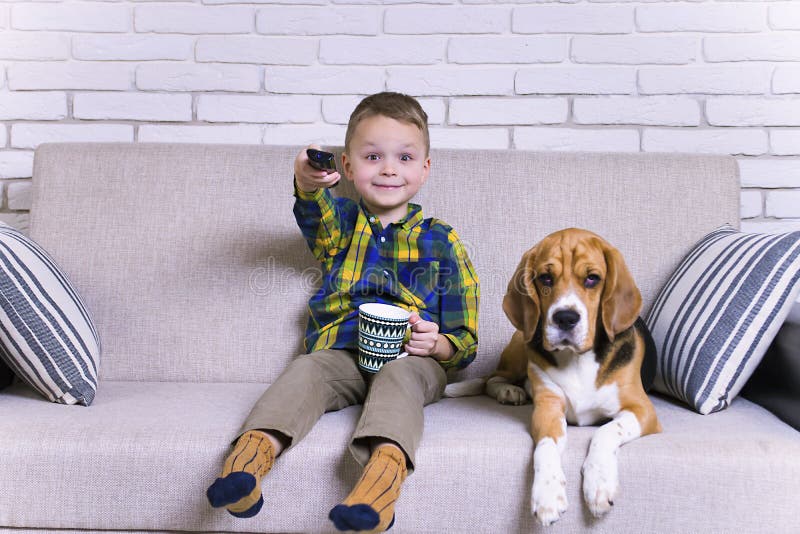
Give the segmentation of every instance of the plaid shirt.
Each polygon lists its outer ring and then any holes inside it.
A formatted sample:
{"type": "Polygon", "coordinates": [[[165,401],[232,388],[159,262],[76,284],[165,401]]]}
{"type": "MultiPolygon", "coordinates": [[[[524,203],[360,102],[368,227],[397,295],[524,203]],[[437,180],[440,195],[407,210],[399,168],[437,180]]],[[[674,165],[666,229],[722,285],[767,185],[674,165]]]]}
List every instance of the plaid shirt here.
{"type": "Polygon", "coordinates": [[[410,203],[407,216],[385,229],[376,216],[372,216],[363,204],[346,198],[334,198],[326,188],[306,194],[295,187],[294,213],[299,226],[313,254],[321,263],[323,274],[321,288],[309,300],[309,317],[304,347],[310,352],[330,348],[357,349],[358,329],[358,305],[368,302],[379,302],[396,305],[419,313],[421,319],[438,323],[440,333],[446,336],[456,348],[453,358],[439,363],[445,368],[463,368],[473,360],[476,354],[479,287],[478,277],[456,232],[443,222],[433,218],[423,219],[421,206],[410,203]]]}

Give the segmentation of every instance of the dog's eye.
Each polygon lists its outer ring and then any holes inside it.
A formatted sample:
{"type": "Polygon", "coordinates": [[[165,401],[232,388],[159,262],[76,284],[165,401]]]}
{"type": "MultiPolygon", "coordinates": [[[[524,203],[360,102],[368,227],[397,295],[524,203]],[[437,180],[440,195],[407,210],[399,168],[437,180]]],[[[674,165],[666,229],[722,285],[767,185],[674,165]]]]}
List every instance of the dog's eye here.
{"type": "Polygon", "coordinates": [[[592,288],[596,287],[599,283],[601,279],[598,275],[594,274],[589,274],[586,278],[584,282],[584,286],[587,288],[592,288]]]}
{"type": "Polygon", "coordinates": [[[549,287],[553,285],[553,279],[551,275],[549,274],[543,274],[538,276],[538,281],[544,286],[549,287]]]}

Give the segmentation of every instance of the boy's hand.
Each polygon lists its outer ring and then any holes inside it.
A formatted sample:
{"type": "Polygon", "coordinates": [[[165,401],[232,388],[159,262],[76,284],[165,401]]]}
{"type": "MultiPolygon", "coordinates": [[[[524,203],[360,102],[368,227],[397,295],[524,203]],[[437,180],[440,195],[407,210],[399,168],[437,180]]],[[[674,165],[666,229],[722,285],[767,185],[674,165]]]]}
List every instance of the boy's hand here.
{"type": "MultiPolygon", "coordinates": [[[[301,191],[310,193],[322,188],[327,188],[331,187],[339,181],[341,177],[339,172],[328,173],[325,171],[315,169],[309,163],[306,149],[302,149],[296,158],[294,165],[294,173],[297,186],[301,191]]],[[[313,144],[306,148],[321,149],[318,145],[313,144]]]]}
{"type": "Polygon", "coordinates": [[[405,346],[405,351],[410,355],[424,357],[432,357],[437,360],[447,360],[451,358],[455,352],[454,347],[447,338],[439,333],[439,327],[437,323],[423,320],[417,312],[412,312],[409,318],[412,331],[409,342],[405,346]]]}

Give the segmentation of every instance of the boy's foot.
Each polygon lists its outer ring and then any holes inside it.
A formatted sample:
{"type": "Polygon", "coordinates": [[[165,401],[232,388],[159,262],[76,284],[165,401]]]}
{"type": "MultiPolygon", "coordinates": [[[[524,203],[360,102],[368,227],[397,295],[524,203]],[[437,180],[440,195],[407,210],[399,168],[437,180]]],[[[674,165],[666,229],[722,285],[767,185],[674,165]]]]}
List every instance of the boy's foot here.
{"type": "Polygon", "coordinates": [[[233,516],[245,518],[254,516],[259,512],[263,504],[263,497],[261,493],[261,480],[269,471],[274,463],[275,455],[273,446],[266,434],[259,431],[248,431],[238,439],[232,452],[226,459],[220,476],[207,490],[207,498],[213,507],[225,507],[233,516]]]}
{"type": "Polygon", "coordinates": [[[394,445],[382,445],[373,452],[361,478],[351,493],[345,500],[330,511],[329,517],[338,530],[367,531],[382,532],[388,530],[394,524],[394,507],[400,493],[401,486],[407,475],[406,461],[404,453],[394,445]]]}

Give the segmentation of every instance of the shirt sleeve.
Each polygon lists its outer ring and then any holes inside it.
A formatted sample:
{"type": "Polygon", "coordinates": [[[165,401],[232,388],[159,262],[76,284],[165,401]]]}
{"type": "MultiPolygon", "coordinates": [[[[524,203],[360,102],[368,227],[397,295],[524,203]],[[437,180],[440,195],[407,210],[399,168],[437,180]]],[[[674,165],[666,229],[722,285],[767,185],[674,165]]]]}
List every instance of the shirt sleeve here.
{"type": "Polygon", "coordinates": [[[295,202],[293,211],[298,225],[309,247],[317,260],[324,262],[337,253],[339,244],[342,238],[342,228],[337,201],[325,187],[312,192],[305,192],[299,189],[295,180],[294,188],[295,202]]]}
{"type": "Polygon", "coordinates": [[[450,230],[448,237],[449,247],[449,254],[440,260],[440,286],[441,298],[440,331],[454,346],[457,352],[448,360],[439,362],[445,368],[463,368],[473,361],[477,352],[478,309],[480,292],[478,276],[474,269],[463,244],[454,230],[450,230]]]}

